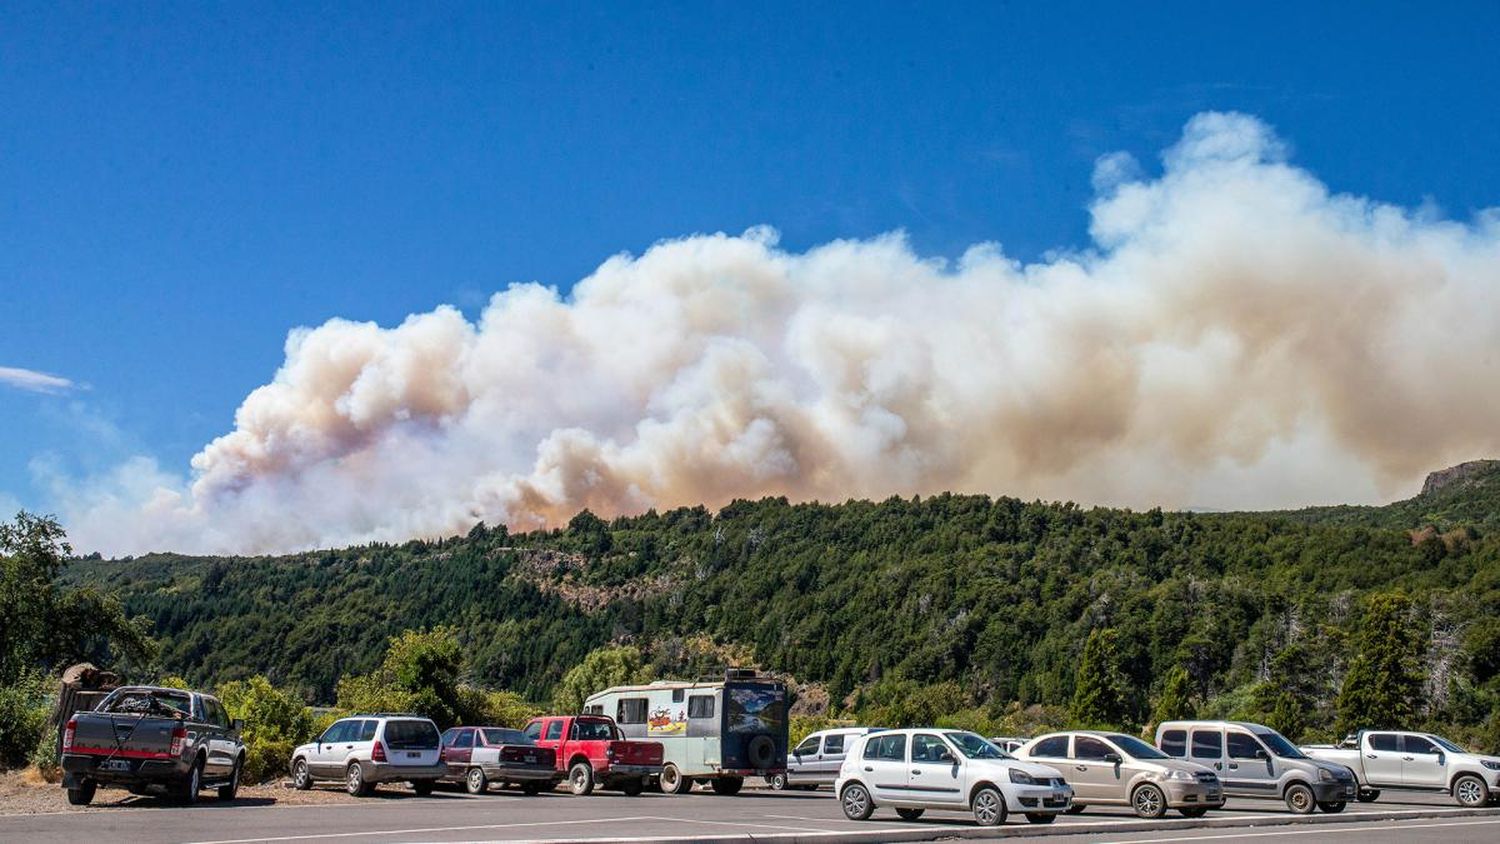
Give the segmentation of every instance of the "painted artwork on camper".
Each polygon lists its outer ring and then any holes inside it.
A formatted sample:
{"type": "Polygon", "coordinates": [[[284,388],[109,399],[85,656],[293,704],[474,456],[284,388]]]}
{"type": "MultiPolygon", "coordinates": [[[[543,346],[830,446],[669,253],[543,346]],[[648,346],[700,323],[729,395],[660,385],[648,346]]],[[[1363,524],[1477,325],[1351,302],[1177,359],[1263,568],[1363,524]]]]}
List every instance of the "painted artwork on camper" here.
{"type": "Polygon", "coordinates": [[[685,734],[687,726],[686,711],[680,709],[674,713],[668,708],[660,707],[651,712],[647,724],[647,736],[668,736],[685,734]]]}
{"type": "Polygon", "coordinates": [[[728,730],[732,733],[763,733],[776,734],[784,731],[785,705],[785,690],[778,687],[738,687],[725,689],[729,701],[728,730]]]}

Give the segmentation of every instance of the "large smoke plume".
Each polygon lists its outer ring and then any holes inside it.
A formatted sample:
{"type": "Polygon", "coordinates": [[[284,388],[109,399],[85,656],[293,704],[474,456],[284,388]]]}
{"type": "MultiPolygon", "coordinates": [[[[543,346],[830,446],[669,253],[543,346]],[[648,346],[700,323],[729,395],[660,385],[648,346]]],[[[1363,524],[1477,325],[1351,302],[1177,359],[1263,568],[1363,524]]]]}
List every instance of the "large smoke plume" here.
{"type": "Polygon", "coordinates": [[[1467,224],[1333,192],[1289,163],[1269,127],[1245,115],[1206,113],[1192,119],[1155,180],[1131,179],[1134,163],[1113,155],[1097,165],[1091,249],[1021,265],[992,245],[975,246],[954,264],[918,256],[899,234],[785,252],[770,229],[683,238],[608,260],[567,295],[530,283],[496,293],[476,324],[444,306],[389,328],[337,319],[290,333],[283,367],[242,402],[232,431],[202,448],[187,481],[138,458],[106,478],[57,485],[65,519],[82,549],[258,552],[461,532],[480,520],[523,528],[559,524],[583,507],[604,515],[768,495],[827,500],[962,490],[1140,506],[1266,507],[1385,497],[1412,489],[1426,469],[1500,451],[1500,213],[1490,210],[1467,224]]]}

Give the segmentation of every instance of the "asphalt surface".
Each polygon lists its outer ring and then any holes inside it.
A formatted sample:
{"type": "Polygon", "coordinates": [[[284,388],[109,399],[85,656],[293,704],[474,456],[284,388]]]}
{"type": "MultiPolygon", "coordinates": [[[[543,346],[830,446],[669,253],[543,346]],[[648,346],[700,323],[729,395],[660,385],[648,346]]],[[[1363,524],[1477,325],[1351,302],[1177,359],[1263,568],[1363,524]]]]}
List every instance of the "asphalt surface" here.
{"type": "Polygon", "coordinates": [[[1351,805],[1342,815],[1293,818],[1274,801],[1238,800],[1208,817],[1214,823],[1256,824],[1255,828],[1218,828],[1180,819],[1152,822],[1138,820],[1126,810],[1100,810],[1061,818],[1049,827],[1032,826],[1014,815],[1001,830],[980,830],[965,813],[931,812],[916,823],[901,822],[891,810],[879,810],[869,822],[846,821],[830,792],[780,794],[754,789],[732,798],[700,793],[685,796],[596,794],[582,799],[560,793],[529,798],[515,793],[476,796],[442,792],[423,799],[400,787],[383,789],[379,796],[359,801],[314,805],[278,805],[273,801],[218,803],[207,794],[197,806],[181,807],[150,800],[102,811],[0,816],[0,842],[190,842],[202,844],[308,841],[330,844],[351,842],[564,841],[666,838],[682,840],[737,839],[883,841],[938,838],[1045,835],[1050,842],[1101,841],[1231,841],[1260,842],[1358,839],[1360,844],[1389,841],[1500,842],[1500,810],[1463,811],[1443,797],[1418,797],[1351,805]],[[1389,812],[1402,812],[1403,819],[1374,819],[1389,812]]]}

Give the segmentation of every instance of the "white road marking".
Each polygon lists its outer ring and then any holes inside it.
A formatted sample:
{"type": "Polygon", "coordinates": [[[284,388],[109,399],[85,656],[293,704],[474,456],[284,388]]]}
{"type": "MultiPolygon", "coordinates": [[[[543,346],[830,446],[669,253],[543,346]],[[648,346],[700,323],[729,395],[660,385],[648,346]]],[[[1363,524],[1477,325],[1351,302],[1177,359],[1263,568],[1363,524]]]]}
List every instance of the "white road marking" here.
{"type": "Polygon", "coordinates": [[[615,818],[581,819],[535,822],[512,822],[483,825],[375,830],[333,833],[309,834],[275,837],[263,837],[192,842],[184,844],[257,844],[261,842],[273,842],[407,834],[448,832],[519,827],[613,823],[660,819],[638,816],[615,818]]]}
{"type": "MultiPolygon", "coordinates": [[[[1223,834],[1212,835],[1184,836],[1150,839],[1132,839],[1114,844],[1167,844],[1167,842],[1181,842],[1289,836],[1352,834],[1368,834],[1372,830],[1366,825],[1362,824],[1360,828],[1343,828],[1331,829],[1315,827],[1307,829],[1255,832],[1237,832],[1231,828],[1223,830],[1223,834]]],[[[1384,831],[1402,832],[1409,830],[1500,824],[1500,818],[1478,820],[1437,823],[1423,823],[1401,822],[1397,826],[1387,827],[1384,831]]]]}

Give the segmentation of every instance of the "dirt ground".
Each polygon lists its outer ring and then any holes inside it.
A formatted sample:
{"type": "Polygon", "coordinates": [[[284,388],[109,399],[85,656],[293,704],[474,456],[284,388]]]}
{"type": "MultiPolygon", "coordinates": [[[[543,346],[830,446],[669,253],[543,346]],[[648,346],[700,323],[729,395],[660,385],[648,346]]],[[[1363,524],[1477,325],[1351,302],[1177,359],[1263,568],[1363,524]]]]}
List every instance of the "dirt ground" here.
{"type": "MultiPolygon", "coordinates": [[[[34,770],[25,770],[0,773],[0,815],[30,814],[72,811],[84,812],[88,811],[117,810],[123,807],[152,808],[175,805],[160,797],[134,795],[122,789],[99,789],[91,805],[85,808],[69,805],[60,783],[46,781],[34,770]]],[[[356,801],[334,784],[323,784],[306,791],[292,790],[285,781],[273,781],[260,785],[242,786],[235,801],[235,805],[293,805],[346,803],[356,801]]],[[[385,785],[376,792],[377,797],[398,798],[415,794],[405,785],[385,785]]],[[[200,792],[199,801],[218,801],[214,790],[200,792]]]]}

